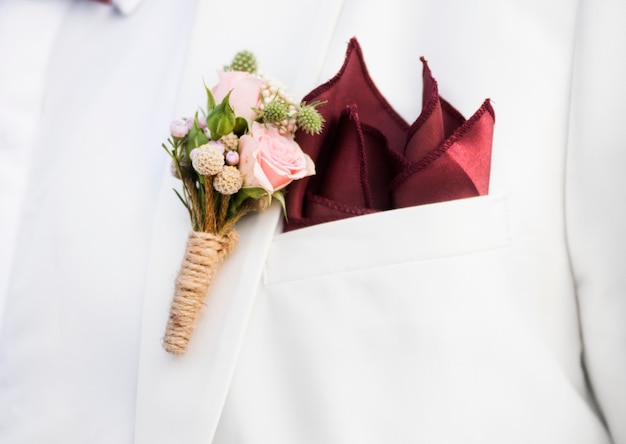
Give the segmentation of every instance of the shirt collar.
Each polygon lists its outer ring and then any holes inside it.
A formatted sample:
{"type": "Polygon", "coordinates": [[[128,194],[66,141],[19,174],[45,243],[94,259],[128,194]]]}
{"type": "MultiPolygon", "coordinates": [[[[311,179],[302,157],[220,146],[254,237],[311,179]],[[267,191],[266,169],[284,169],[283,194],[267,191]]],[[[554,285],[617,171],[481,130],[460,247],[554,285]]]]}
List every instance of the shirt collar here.
{"type": "Polygon", "coordinates": [[[135,11],[139,5],[143,0],[113,0],[112,2],[119,11],[123,14],[128,15],[135,11]]]}

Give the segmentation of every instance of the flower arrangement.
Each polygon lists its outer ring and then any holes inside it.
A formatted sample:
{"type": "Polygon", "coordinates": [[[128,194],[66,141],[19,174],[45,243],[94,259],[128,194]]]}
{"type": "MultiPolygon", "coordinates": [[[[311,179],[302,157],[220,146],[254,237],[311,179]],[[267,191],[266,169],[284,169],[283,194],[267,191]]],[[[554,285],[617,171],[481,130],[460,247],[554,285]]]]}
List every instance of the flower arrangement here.
{"type": "Polygon", "coordinates": [[[322,102],[296,104],[280,83],[257,71],[257,61],[250,51],[240,51],[229,65],[218,71],[219,82],[213,89],[205,87],[207,98],[206,110],[200,109],[192,117],[174,121],[170,126],[171,136],[163,147],[171,158],[172,174],[182,182],[182,192],[174,190],[188,212],[192,227],[188,237],[185,255],[178,274],[163,344],[166,351],[175,354],[185,354],[207,293],[219,266],[236,244],[238,237],[233,225],[245,214],[267,208],[274,197],[284,207],[283,189],[291,182],[316,173],[313,162],[294,140],[296,131],[300,129],[311,134],[318,134],[323,129],[323,119],[316,109],[322,102]]]}

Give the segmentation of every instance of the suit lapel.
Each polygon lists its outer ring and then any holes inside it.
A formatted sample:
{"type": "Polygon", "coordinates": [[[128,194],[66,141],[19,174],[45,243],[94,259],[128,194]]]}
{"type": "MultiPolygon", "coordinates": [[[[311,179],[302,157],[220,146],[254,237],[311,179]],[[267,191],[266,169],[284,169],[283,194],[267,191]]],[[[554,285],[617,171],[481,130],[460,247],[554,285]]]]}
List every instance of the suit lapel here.
{"type": "Polygon", "coordinates": [[[262,213],[250,215],[237,226],[241,241],[222,265],[207,298],[205,306],[187,353],[178,357],[169,355],[160,347],[173,290],[173,283],[183,252],[188,223],[184,217],[168,218],[168,214],[179,213],[178,203],[172,193],[168,179],[161,192],[161,202],[153,235],[150,270],[146,287],[139,368],[136,426],[136,443],[209,442],[219,419],[255,295],[258,282],[268,247],[280,216],[280,208],[273,207],[262,213]]]}
{"type": "MultiPolygon", "coordinates": [[[[159,198],[146,283],[139,360],[135,442],[152,444],[178,442],[206,444],[211,441],[217,426],[237,360],[269,246],[280,220],[281,210],[276,204],[265,212],[248,215],[238,223],[239,241],[235,249],[222,265],[211,288],[202,314],[187,353],[178,357],[168,355],[161,346],[176,275],[183,255],[186,236],[190,228],[185,211],[171,189],[180,187],[180,183],[166,172],[159,198]]],[[[257,55],[262,69],[276,76],[288,86],[295,97],[300,97],[318,83],[319,65],[327,47],[318,43],[330,40],[336,16],[341,8],[340,2],[306,2],[298,11],[299,17],[293,17],[294,11],[287,0],[279,0],[253,6],[246,3],[247,14],[238,14],[237,33],[225,28],[234,25],[228,16],[239,9],[236,5],[200,0],[189,46],[177,110],[173,118],[190,115],[205,102],[203,76],[209,86],[215,82],[215,70],[228,63],[236,51],[249,48],[257,55]],[[299,22],[307,21],[319,14],[315,41],[281,38],[282,51],[277,51],[271,34],[264,36],[258,27],[262,17],[265,29],[286,28],[284,32],[297,34],[299,22]],[[285,11],[289,21],[279,13],[271,15],[262,12],[268,10],[285,11]],[[294,60],[293,54],[307,54],[302,60],[294,60]],[[219,40],[228,34],[230,41],[219,40]]]]}

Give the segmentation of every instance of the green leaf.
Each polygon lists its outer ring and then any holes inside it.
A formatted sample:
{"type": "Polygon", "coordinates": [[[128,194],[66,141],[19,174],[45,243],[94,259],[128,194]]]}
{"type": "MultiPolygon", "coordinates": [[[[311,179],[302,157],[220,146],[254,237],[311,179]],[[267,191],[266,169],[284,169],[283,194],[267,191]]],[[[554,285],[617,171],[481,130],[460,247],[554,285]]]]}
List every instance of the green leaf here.
{"type": "Polygon", "coordinates": [[[190,152],[194,149],[207,143],[208,143],[209,139],[201,128],[197,125],[197,113],[194,120],[194,124],[187,135],[187,141],[186,139],[185,149],[187,156],[190,156],[190,152]]]}
{"type": "Polygon", "coordinates": [[[175,159],[173,149],[171,152],[170,150],[166,145],[162,143],[162,146],[163,148],[168,154],[173,161],[174,157],[175,159]]]}
{"type": "Polygon", "coordinates": [[[235,121],[235,125],[233,131],[239,137],[247,132],[249,128],[248,122],[245,118],[238,116],[235,121]]]}
{"type": "Polygon", "coordinates": [[[224,98],[220,104],[214,107],[208,115],[206,120],[209,131],[213,140],[217,140],[223,136],[233,132],[236,121],[236,117],[233,109],[230,105],[229,100],[232,89],[224,98]]]}
{"type": "Polygon", "coordinates": [[[216,105],[216,102],[214,97],[211,91],[207,86],[203,78],[203,82],[207,96],[207,112],[211,112],[216,105]]]}
{"type": "Polygon", "coordinates": [[[285,197],[283,192],[281,191],[277,191],[272,194],[272,195],[281,205],[285,219],[287,219],[286,206],[285,197]]]}
{"type": "Polygon", "coordinates": [[[244,188],[240,189],[237,193],[231,196],[227,218],[233,217],[237,212],[244,202],[249,199],[253,199],[256,200],[262,197],[267,196],[271,203],[271,194],[262,188],[254,187],[256,188],[244,188]]]}
{"type": "Polygon", "coordinates": [[[244,195],[248,198],[258,199],[264,196],[267,196],[271,198],[270,192],[269,194],[267,190],[259,187],[252,187],[250,188],[243,188],[237,193],[244,195]]]}
{"type": "Polygon", "coordinates": [[[182,203],[187,209],[189,211],[190,209],[188,204],[183,198],[179,192],[179,191],[174,188],[173,189],[173,190],[178,197],[182,203]]]}

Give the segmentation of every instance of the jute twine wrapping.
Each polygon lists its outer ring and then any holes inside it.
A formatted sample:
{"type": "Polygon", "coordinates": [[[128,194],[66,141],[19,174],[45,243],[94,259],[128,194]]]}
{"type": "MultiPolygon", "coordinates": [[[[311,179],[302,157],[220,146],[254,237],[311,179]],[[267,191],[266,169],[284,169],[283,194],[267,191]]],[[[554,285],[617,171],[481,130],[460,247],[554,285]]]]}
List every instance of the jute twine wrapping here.
{"type": "Polygon", "coordinates": [[[233,228],[223,236],[210,233],[191,231],[188,237],[185,254],[176,280],[174,296],[172,302],[165,336],[163,342],[163,346],[167,352],[180,355],[185,353],[203,305],[207,292],[213,281],[216,272],[226,256],[231,252],[238,240],[237,232],[233,228]]]}

